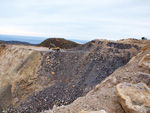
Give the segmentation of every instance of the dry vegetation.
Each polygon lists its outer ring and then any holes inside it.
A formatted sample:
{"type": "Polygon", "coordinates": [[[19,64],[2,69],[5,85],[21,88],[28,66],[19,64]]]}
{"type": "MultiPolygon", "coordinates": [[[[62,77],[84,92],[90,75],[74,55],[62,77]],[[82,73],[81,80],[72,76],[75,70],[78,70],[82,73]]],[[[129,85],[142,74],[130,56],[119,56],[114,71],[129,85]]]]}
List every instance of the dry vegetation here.
{"type": "Polygon", "coordinates": [[[56,47],[59,47],[63,49],[68,49],[73,48],[78,46],[79,44],[72,41],[67,40],[62,38],[50,38],[43,41],[43,42],[38,45],[39,46],[48,47],[52,47],[54,46],[50,45],[50,43],[55,44],[56,47]]]}

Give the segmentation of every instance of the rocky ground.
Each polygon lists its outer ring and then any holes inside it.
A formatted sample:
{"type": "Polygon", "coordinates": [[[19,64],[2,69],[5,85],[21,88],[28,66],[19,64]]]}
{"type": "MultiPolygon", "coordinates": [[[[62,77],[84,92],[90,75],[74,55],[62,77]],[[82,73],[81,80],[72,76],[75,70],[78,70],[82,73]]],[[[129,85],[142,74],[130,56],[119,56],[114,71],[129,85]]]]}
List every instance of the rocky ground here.
{"type": "Polygon", "coordinates": [[[78,113],[84,110],[86,112],[92,113],[103,109],[108,113],[150,113],[150,103],[149,105],[150,89],[147,87],[150,87],[150,50],[149,48],[146,50],[142,51],[136,56],[131,59],[126,65],[119,68],[113,73],[99,84],[91,91],[85,96],[81,97],[77,99],[72,103],[68,105],[59,107],[54,106],[52,110],[46,111],[42,113],[78,113]],[[128,100],[130,100],[130,104],[127,104],[128,100]],[[117,95],[117,91],[118,90],[119,94],[120,95],[117,95]],[[116,90],[116,87],[120,88],[119,89],[116,90]],[[121,84],[119,86],[119,83],[123,83],[121,84]]]}
{"type": "Polygon", "coordinates": [[[144,83],[141,82],[136,84],[128,83],[122,83],[118,84],[116,90],[117,88],[117,94],[118,100],[121,105],[125,111],[127,113],[150,113],[150,88],[144,83]]]}
{"type": "MultiPolygon", "coordinates": [[[[46,112],[63,113],[75,113],[79,112],[83,110],[100,110],[105,109],[109,113],[124,113],[124,111],[118,102],[116,98],[116,92],[115,85],[123,81],[129,81],[133,71],[138,72],[142,72],[143,68],[139,68],[136,64],[140,61],[140,57],[134,58],[138,60],[131,60],[132,64],[127,62],[139,52],[141,47],[134,43],[130,44],[103,40],[94,40],[86,44],[81,45],[73,49],[67,50],[62,50],[59,52],[50,51],[45,48],[44,49],[36,47],[32,48],[26,47],[14,46],[8,45],[0,56],[1,63],[0,61],[0,77],[2,78],[0,81],[0,95],[1,103],[0,110],[6,112],[13,113],[17,112],[24,113],[35,113],[54,108],[53,111],[48,111],[46,112]],[[4,92],[9,92],[10,95],[6,96],[4,101],[1,97],[6,93],[4,92]],[[55,106],[63,106],[59,108],[55,106]],[[108,77],[111,73],[112,75],[108,77]],[[114,70],[119,69],[116,71],[114,70]],[[105,80],[102,82],[100,81],[105,80]],[[68,105],[64,106],[61,105],[68,105]]],[[[133,78],[133,82],[138,81],[141,74],[137,74],[138,77],[133,78]]],[[[147,70],[144,70],[144,74],[147,70]]]]}

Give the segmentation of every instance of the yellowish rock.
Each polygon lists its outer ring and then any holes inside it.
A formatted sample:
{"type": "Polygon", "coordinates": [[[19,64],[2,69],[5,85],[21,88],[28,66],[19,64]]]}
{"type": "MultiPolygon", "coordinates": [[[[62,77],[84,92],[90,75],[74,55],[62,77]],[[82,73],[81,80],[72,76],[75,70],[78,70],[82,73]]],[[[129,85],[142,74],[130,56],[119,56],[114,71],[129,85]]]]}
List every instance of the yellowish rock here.
{"type": "Polygon", "coordinates": [[[150,54],[146,54],[140,61],[138,65],[141,67],[145,67],[150,68],[150,54]]]}
{"type": "Polygon", "coordinates": [[[52,75],[55,75],[55,72],[51,72],[52,75]]]}
{"type": "Polygon", "coordinates": [[[146,84],[142,83],[135,84],[127,83],[121,83],[117,85],[117,94],[118,100],[122,106],[126,113],[150,113],[150,89],[146,84]]]}

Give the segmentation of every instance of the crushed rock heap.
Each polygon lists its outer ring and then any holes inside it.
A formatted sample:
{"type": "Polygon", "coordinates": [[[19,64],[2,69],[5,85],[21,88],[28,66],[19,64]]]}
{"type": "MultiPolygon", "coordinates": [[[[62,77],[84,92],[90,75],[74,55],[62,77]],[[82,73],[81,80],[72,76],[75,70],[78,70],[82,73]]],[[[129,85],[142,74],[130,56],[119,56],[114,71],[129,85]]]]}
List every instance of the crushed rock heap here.
{"type": "Polygon", "coordinates": [[[103,109],[108,113],[150,113],[150,106],[149,102],[150,92],[149,93],[150,85],[150,50],[147,46],[143,46],[144,48],[146,47],[147,49],[141,49],[140,53],[139,53],[135,56],[125,65],[121,67],[114,71],[111,75],[106,78],[92,90],[84,96],[77,99],[72,103],[68,105],[57,107],[54,106],[52,110],[48,110],[41,113],[57,113],[61,112],[66,113],[76,113],[84,111],[87,112],[95,112],[99,111],[103,109]],[[129,104],[125,103],[128,102],[129,104]]]}

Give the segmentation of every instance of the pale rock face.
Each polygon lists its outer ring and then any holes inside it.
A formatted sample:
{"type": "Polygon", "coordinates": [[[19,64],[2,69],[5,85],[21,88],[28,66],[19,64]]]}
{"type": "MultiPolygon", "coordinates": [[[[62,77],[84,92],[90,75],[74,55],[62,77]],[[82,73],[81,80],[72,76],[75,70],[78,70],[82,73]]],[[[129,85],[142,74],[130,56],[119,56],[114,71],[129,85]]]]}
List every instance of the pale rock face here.
{"type": "Polygon", "coordinates": [[[99,110],[101,111],[82,111],[78,113],[108,113],[104,110],[99,110]]]}
{"type": "Polygon", "coordinates": [[[150,54],[146,54],[141,60],[138,65],[141,67],[145,67],[150,68],[150,54]]]}
{"type": "Polygon", "coordinates": [[[117,85],[117,94],[119,103],[121,104],[126,113],[150,113],[150,89],[146,84],[142,83],[135,84],[127,83],[121,83],[117,85]]]}

